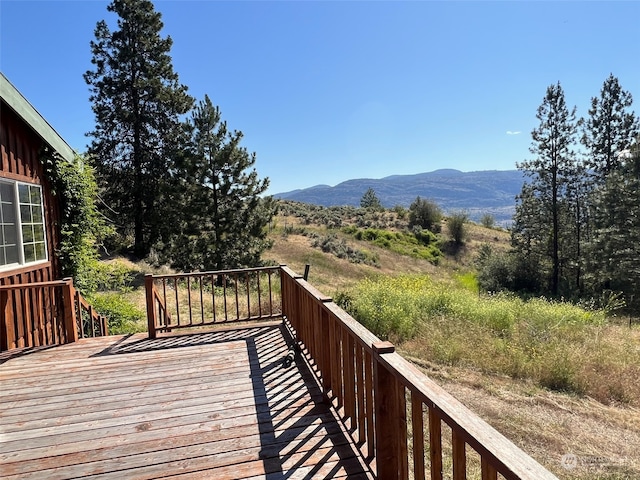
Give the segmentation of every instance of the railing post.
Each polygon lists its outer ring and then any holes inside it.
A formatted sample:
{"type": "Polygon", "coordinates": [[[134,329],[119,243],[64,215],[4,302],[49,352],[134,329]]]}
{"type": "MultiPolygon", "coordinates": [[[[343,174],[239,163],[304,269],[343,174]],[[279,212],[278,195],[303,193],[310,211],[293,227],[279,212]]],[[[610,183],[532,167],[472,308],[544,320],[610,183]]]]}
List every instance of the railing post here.
{"type": "Polygon", "coordinates": [[[78,332],[76,318],[76,309],[74,304],[75,290],[73,286],[73,278],[64,278],[65,285],[62,287],[64,311],[64,321],[66,336],[66,343],[73,343],[78,341],[78,332]]]}
{"type": "Polygon", "coordinates": [[[153,274],[146,274],[145,277],[146,304],[147,308],[147,315],[148,327],[149,339],[156,339],[156,319],[154,287],[153,278],[153,274]]]}
{"type": "Polygon", "coordinates": [[[373,357],[375,434],[377,478],[393,480],[404,480],[408,477],[407,458],[400,458],[406,455],[407,432],[406,427],[406,409],[404,401],[404,389],[394,376],[381,362],[381,355],[395,352],[395,347],[389,342],[377,342],[372,345],[373,357]]]}
{"type": "Polygon", "coordinates": [[[108,321],[106,317],[101,315],[99,318],[100,318],[101,328],[102,332],[102,336],[108,336],[108,321]]]}
{"type": "Polygon", "coordinates": [[[0,351],[9,350],[10,338],[13,339],[13,327],[12,322],[8,321],[10,317],[7,313],[7,309],[9,302],[9,290],[0,290],[0,313],[2,316],[0,319],[0,336],[0,351]]]}

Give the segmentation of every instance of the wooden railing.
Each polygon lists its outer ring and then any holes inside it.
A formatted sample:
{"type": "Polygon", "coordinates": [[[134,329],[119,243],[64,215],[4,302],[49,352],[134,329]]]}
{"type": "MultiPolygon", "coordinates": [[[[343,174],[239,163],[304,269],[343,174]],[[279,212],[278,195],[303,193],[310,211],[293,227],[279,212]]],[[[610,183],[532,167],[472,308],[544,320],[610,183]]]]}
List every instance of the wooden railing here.
{"type": "Polygon", "coordinates": [[[0,286],[0,312],[3,316],[0,320],[0,351],[11,350],[18,348],[36,347],[71,343],[88,336],[107,335],[107,320],[96,312],[92,308],[74,287],[72,279],[68,278],[64,280],[23,284],[4,285],[0,286]]]}
{"type": "Polygon", "coordinates": [[[161,275],[145,275],[145,283],[147,306],[148,328],[150,338],[155,338],[158,332],[170,332],[178,329],[206,327],[227,323],[280,318],[282,314],[280,292],[280,267],[261,267],[247,269],[161,275]]]}
{"type": "Polygon", "coordinates": [[[377,478],[383,480],[415,478],[417,480],[451,478],[459,480],[475,476],[484,480],[498,479],[498,475],[506,479],[544,480],[556,477],[395,352],[392,343],[381,341],[325,296],[288,268],[281,266],[282,296],[282,311],[304,353],[317,376],[327,402],[332,404],[377,478]]]}
{"type": "Polygon", "coordinates": [[[96,311],[91,304],[86,301],[79,291],[74,289],[75,290],[74,299],[74,308],[76,316],[78,334],[80,338],[104,336],[108,335],[108,319],[96,311]]]}

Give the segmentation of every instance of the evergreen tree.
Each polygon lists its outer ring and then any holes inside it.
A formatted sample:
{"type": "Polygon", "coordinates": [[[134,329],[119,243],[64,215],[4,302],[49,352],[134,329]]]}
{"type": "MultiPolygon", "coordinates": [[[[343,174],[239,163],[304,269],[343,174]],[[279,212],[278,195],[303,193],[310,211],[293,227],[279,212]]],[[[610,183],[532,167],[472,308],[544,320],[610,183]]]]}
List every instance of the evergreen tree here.
{"type": "Polygon", "coordinates": [[[360,201],[360,207],[365,208],[372,209],[378,211],[383,209],[382,205],[380,201],[373,188],[368,188],[366,192],[363,195],[360,201]]]}
{"type": "Polygon", "coordinates": [[[617,78],[611,74],[605,81],[601,90],[600,97],[592,97],[589,112],[589,117],[580,121],[584,126],[581,142],[587,148],[588,156],[587,166],[593,170],[599,176],[601,182],[611,171],[620,167],[621,158],[618,153],[628,148],[638,131],[638,124],[633,112],[627,111],[632,103],[632,97],[630,93],[622,89],[617,78]]]}
{"type": "Polygon", "coordinates": [[[605,290],[624,293],[627,306],[640,311],[640,137],[637,143],[630,149],[619,154],[616,160],[618,167],[609,172],[603,184],[597,186],[592,194],[593,238],[587,248],[588,279],[593,293],[597,294],[605,290]]]}
{"type": "Polygon", "coordinates": [[[409,227],[418,227],[432,231],[437,234],[440,230],[440,223],[442,219],[442,212],[439,206],[434,202],[418,197],[412,203],[409,208],[409,227]]]}
{"type": "Polygon", "coordinates": [[[160,33],[164,23],[150,0],[114,0],[106,9],[118,15],[117,30],[111,31],[104,20],[97,23],[94,40],[91,44],[93,70],[86,71],[84,78],[90,87],[92,107],[96,121],[96,128],[88,134],[93,138],[89,151],[96,160],[100,184],[104,191],[103,196],[110,208],[110,216],[117,215],[115,220],[119,233],[126,236],[133,233],[134,251],[138,256],[146,256],[153,244],[161,239],[163,228],[167,228],[165,210],[170,203],[171,193],[166,190],[173,169],[172,160],[181,144],[182,124],[179,117],[191,109],[194,100],[187,94],[187,87],[180,84],[169,54],[172,44],[171,37],[162,38],[160,33]]]}
{"type": "Polygon", "coordinates": [[[275,203],[271,197],[261,198],[268,186],[268,179],[260,180],[254,168],[256,154],[249,154],[245,148],[239,146],[242,136],[240,131],[229,132],[219,110],[206,95],[194,110],[190,121],[191,139],[189,151],[180,163],[179,175],[175,178],[180,184],[177,188],[181,193],[180,230],[174,239],[169,253],[173,266],[186,270],[215,270],[255,266],[260,263],[260,255],[268,245],[265,228],[275,212],[275,203]]]}
{"type": "Polygon", "coordinates": [[[628,303],[632,302],[630,295],[640,287],[638,268],[640,255],[637,246],[640,235],[640,198],[638,193],[637,154],[629,152],[634,138],[638,134],[639,122],[630,108],[633,100],[630,93],[622,89],[617,78],[611,75],[605,80],[599,96],[592,98],[588,118],[582,120],[584,127],[582,142],[587,150],[587,163],[594,173],[590,192],[589,227],[591,234],[587,248],[587,276],[592,293],[597,295],[604,289],[626,293],[628,303]]]}
{"type": "MultiPolygon", "coordinates": [[[[552,295],[558,295],[560,286],[562,264],[565,259],[561,255],[561,238],[563,234],[561,219],[567,208],[567,191],[579,176],[575,156],[572,149],[577,131],[577,123],[575,119],[575,106],[571,111],[567,108],[562,87],[559,83],[548,87],[542,103],[538,108],[536,116],[540,123],[532,132],[532,145],[530,149],[535,158],[518,164],[518,168],[524,171],[530,178],[530,185],[523,188],[523,197],[517,209],[530,209],[529,203],[534,202],[539,211],[540,219],[548,220],[550,224],[538,224],[534,231],[527,225],[516,225],[514,231],[527,230],[531,236],[529,243],[541,246],[548,242],[547,254],[551,268],[549,283],[549,288],[552,295]]],[[[527,219],[530,215],[523,215],[516,212],[516,223],[527,219]]]]}
{"type": "Polygon", "coordinates": [[[548,261],[550,249],[549,227],[546,217],[546,205],[542,198],[537,194],[533,184],[525,183],[522,188],[521,193],[516,198],[516,209],[514,217],[514,222],[511,229],[511,241],[513,249],[527,262],[536,268],[543,275],[549,275],[548,261]]]}

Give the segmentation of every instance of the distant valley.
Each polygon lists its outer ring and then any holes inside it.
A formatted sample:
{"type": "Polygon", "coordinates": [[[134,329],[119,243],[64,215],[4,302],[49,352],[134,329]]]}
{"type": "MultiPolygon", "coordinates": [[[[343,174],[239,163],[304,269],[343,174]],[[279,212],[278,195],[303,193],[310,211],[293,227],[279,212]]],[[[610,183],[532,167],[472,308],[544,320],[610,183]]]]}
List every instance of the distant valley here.
{"type": "Polygon", "coordinates": [[[335,186],[321,185],[277,194],[273,197],[325,206],[337,206],[344,205],[359,206],[363,194],[369,188],[373,188],[384,207],[388,208],[398,205],[407,207],[419,196],[436,202],[446,213],[461,211],[466,212],[472,220],[477,220],[485,213],[493,215],[497,223],[504,226],[510,224],[515,210],[515,197],[520,193],[524,180],[523,172],[517,170],[462,172],[452,169],[443,169],[431,172],[412,175],[396,175],[378,179],[356,179],[345,181],[335,186]]]}

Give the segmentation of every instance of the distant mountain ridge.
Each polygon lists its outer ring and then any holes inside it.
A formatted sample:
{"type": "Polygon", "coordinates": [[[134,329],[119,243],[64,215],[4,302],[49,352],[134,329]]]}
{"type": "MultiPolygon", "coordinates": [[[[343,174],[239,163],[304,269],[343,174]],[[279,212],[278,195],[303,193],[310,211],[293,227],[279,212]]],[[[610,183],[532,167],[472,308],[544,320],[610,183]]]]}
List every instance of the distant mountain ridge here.
{"type": "Polygon", "coordinates": [[[500,171],[496,170],[486,171],[464,172],[452,169],[442,169],[436,171],[411,175],[394,175],[379,179],[355,179],[346,181],[334,186],[320,185],[288,192],[275,194],[273,197],[325,206],[337,206],[344,205],[359,206],[362,196],[368,188],[373,188],[382,204],[388,208],[398,205],[407,207],[419,196],[436,202],[445,212],[464,211],[474,220],[478,220],[483,214],[488,213],[494,216],[497,222],[503,225],[511,222],[515,207],[515,198],[520,192],[525,179],[523,172],[516,170],[500,171]]]}

